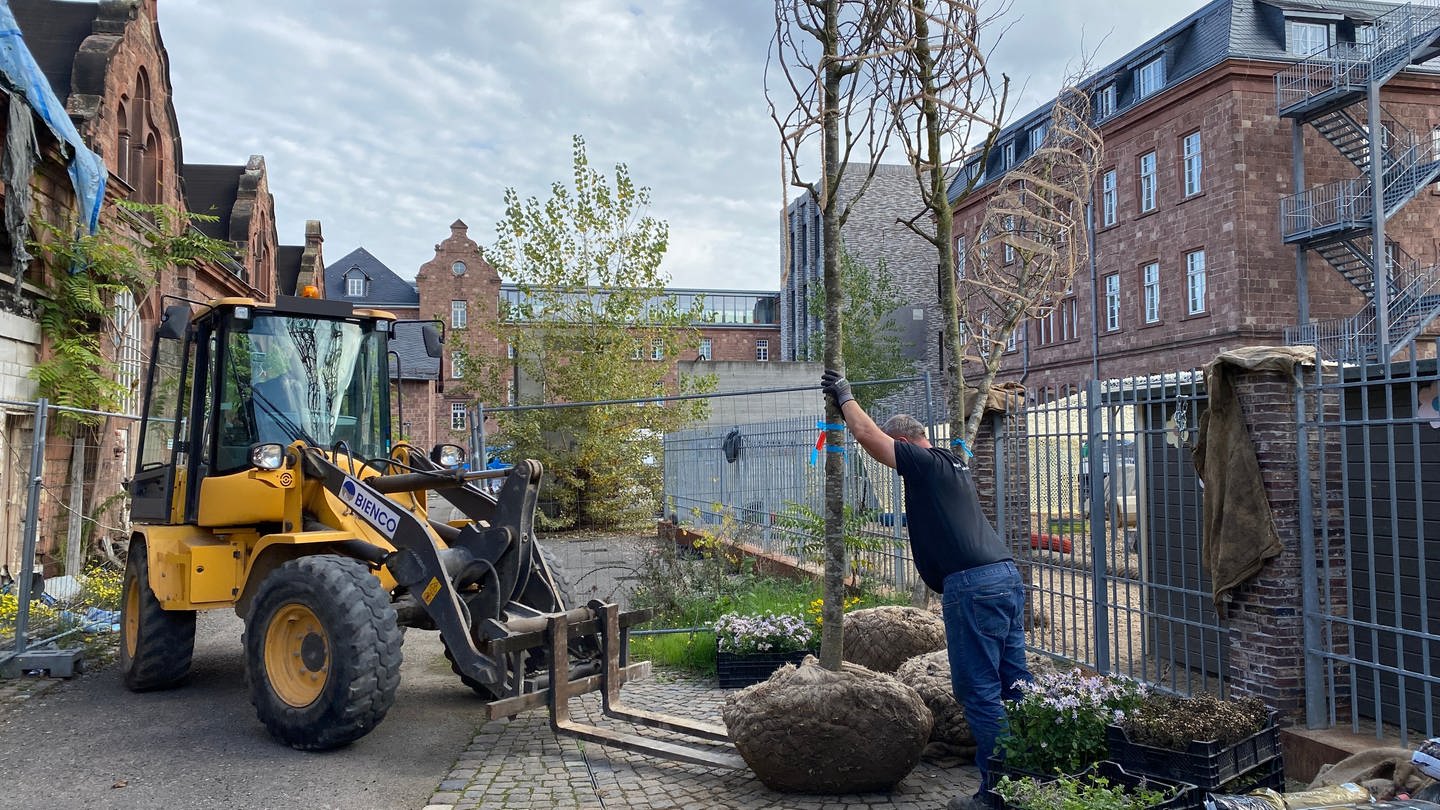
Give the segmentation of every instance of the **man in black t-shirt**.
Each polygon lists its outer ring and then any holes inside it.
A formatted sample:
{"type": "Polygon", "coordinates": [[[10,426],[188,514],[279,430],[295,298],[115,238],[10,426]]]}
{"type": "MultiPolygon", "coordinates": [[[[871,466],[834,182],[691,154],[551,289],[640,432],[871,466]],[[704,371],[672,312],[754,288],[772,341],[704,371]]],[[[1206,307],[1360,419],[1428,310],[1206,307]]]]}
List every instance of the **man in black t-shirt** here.
{"type": "MultiPolygon", "coordinates": [[[[930,445],[923,424],[905,414],[890,418],[882,430],[854,399],[849,383],[837,372],[827,369],[822,378],[822,390],[837,406],[856,441],[876,460],[897,470],[904,481],[906,518],[912,555],[921,578],[934,591],[941,593],[953,690],[977,743],[977,762],[983,782],[995,744],[1005,727],[1004,699],[1019,699],[1018,682],[1032,680],[1026,666],[1023,622],[1025,587],[1007,546],[982,513],[969,467],[953,452],[930,445]]],[[[980,800],[960,798],[951,807],[963,807],[980,800]]]]}

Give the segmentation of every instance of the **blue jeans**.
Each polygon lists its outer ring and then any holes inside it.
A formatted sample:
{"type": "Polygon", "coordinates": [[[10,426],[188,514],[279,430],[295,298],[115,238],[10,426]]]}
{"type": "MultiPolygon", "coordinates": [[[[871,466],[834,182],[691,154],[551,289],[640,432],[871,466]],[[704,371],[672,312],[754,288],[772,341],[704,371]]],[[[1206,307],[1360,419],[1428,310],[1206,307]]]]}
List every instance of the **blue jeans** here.
{"type": "Polygon", "coordinates": [[[988,772],[988,759],[994,752],[996,741],[1004,731],[1006,721],[1003,700],[1015,700],[1021,696],[1016,682],[1032,680],[1026,664],[1024,630],[1025,588],[1017,567],[1010,561],[1002,561],[951,574],[945,579],[942,605],[953,690],[977,743],[976,760],[983,784],[988,772]]]}

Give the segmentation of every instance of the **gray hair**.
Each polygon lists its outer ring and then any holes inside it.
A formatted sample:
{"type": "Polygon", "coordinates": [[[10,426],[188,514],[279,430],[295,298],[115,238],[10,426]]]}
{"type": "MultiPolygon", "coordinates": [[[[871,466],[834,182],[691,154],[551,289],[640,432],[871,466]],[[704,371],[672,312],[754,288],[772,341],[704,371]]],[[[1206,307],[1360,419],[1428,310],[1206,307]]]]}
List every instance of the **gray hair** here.
{"type": "Polygon", "coordinates": [[[905,438],[911,440],[927,439],[926,427],[912,416],[905,414],[897,414],[887,419],[882,428],[883,432],[894,438],[905,438]]]}

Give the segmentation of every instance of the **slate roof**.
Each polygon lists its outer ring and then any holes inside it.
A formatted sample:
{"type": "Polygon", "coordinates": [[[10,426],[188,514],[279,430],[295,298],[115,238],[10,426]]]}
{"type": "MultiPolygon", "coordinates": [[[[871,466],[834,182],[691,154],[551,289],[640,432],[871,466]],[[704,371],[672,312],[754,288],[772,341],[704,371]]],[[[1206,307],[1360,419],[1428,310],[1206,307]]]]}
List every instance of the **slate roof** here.
{"type": "Polygon", "coordinates": [[[277,249],[275,262],[277,293],[284,295],[295,295],[297,282],[304,250],[304,246],[294,246],[280,245],[277,249]]]}
{"type": "Polygon", "coordinates": [[[218,217],[218,221],[194,221],[194,226],[207,236],[222,240],[229,240],[231,216],[235,207],[240,179],[245,171],[245,166],[194,164],[185,164],[181,171],[187,207],[193,213],[218,217]]]}
{"type": "Polygon", "coordinates": [[[91,34],[98,14],[99,4],[91,2],[57,2],[53,0],[10,0],[9,4],[22,32],[25,42],[58,98],[65,101],[71,93],[73,68],[76,54],[84,40],[91,34]]]}
{"type": "MultiPolygon", "coordinates": [[[[1135,69],[1159,56],[1165,58],[1165,86],[1158,93],[1230,58],[1259,59],[1288,62],[1298,61],[1285,48],[1285,16],[1304,17],[1308,14],[1337,22],[1337,38],[1343,42],[1354,42],[1356,22],[1367,22],[1395,8],[1397,4],[1360,0],[1214,0],[1110,64],[1093,72],[1084,85],[1093,90],[1115,83],[1117,99],[1112,115],[1121,114],[1142,100],[1136,98],[1135,69]]],[[[1002,129],[985,169],[982,184],[1001,177],[1006,142],[1014,142],[1016,163],[1028,157],[1028,132],[1051,115],[1053,99],[1002,129]]],[[[971,162],[950,186],[952,200],[960,184],[977,166],[971,162]]]]}
{"type": "Polygon", "coordinates": [[[429,357],[425,350],[422,334],[423,324],[415,323],[400,323],[395,326],[395,334],[390,343],[389,349],[399,356],[399,375],[396,370],[396,358],[392,356],[389,361],[391,376],[409,380],[436,380],[439,370],[439,359],[429,357]]]}
{"type": "Polygon", "coordinates": [[[389,306],[409,307],[414,308],[419,306],[419,294],[412,283],[401,278],[361,246],[325,268],[325,289],[327,298],[378,307],[389,306]],[[362,273],[368,278],[367,293],[362,296],[351,297],[346,295],[345,276],[353,270],[362,273]]]}

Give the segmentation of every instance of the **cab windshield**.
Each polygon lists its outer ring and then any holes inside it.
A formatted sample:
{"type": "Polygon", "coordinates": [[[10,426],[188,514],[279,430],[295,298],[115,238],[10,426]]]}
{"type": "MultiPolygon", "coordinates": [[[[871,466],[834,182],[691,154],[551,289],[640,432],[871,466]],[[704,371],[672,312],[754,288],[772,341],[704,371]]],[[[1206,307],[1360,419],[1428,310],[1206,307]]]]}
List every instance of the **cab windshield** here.
{"type": "Polygon", "coordinates": [[[290,443],[298,439],[328,449],[343,441],[353,457],[378,458],[387,453],[388,392],[385,374],[386,333],[375,330],[375,323],[290,316],[251,310],[249,318],[230,316],[221,359],[221,420],[215,470],[226,471],[248,466],[249,447],[257,443],[290,443]]]}

